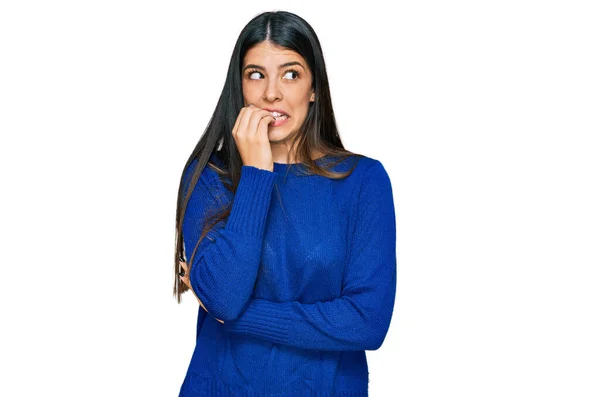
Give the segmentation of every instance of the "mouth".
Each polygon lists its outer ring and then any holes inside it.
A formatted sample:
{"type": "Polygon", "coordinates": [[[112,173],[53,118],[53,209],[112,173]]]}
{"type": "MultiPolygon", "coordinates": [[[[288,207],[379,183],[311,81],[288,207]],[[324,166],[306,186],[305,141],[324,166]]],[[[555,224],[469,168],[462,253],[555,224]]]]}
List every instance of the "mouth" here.
{"type": "Polygon", "coordinates": [[[285,113],[270,111],[271,115],[274,117],[276,122],[282,120],[286,120],[290,118],[290,116],[285,113]]]}

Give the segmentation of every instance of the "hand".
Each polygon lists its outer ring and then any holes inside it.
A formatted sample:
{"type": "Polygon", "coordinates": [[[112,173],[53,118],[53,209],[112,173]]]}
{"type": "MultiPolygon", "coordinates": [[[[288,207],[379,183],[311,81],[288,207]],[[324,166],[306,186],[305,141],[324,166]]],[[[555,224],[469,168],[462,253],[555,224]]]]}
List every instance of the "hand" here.
{"type": "MultiPolygon", "coordinates": [[[[201,307],[207,312],[209,312],[208,311],[195,293],[191,286],[189,278],[189,274],[187,266],[187,263],[183,261],[179,261],[180,265],[184,270],[185,274],[185,276],[179,276],[181,280],[192,292],[197,299],[201,307]]],[[[223,324],[225,323],[222,320],[218,319],[215,316],[215,319],[223,324]]]]}
{"type": "Polygon", "coordinates": [[[276,120],[270,113],[250,103],[247,107],[243,107],[239,113],[232,131],[233,136],[244,165],[252,166],[266,170],[273,171],[273,161],[271,149],[268,137],[268,125],[276,120]]]}

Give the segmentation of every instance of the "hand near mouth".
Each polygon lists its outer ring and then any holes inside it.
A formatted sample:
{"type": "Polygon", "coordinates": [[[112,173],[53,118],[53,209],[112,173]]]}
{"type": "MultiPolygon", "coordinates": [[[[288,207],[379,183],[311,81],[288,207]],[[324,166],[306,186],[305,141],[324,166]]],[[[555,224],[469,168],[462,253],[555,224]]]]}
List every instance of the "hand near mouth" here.
{"type": "Polygon", "coordinates": [[[270,171],[273,171],[273,161],[270,143],[268,137],[268,125],[276,121],[271,112],[257,107],[250,103],[247,107],[243,107],[239,113],[232,131],[233,136],[238,150],[242,159],[243,165],[252,166],[270,171]]]}

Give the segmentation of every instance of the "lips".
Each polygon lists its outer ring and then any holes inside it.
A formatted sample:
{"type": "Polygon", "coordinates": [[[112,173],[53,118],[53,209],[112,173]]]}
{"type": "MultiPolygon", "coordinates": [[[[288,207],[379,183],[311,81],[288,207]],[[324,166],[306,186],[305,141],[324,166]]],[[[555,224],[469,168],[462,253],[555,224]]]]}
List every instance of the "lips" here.
{"type": "Polygon", "coordinates": [[[278,127],[285,124],[289,119],[289,117],[285,116],[279,116],[281,117],[276,117],[274,121],[268,125],[270,125],[270,127],[278,127]]]}
{"type": "Polygon", "coordinates": [[[291,116],[284,111],[280,109],[269,108],[265,108],[263,109],[268,111],[275,117],[287,116],[288,118],[291,116]]]}
{"type": "Polygon", "coordinates": [[[290,117],[286,114],[280,114],[272,112],[271,113],[276,120],[284,120],[289,118],[290,117]]]}

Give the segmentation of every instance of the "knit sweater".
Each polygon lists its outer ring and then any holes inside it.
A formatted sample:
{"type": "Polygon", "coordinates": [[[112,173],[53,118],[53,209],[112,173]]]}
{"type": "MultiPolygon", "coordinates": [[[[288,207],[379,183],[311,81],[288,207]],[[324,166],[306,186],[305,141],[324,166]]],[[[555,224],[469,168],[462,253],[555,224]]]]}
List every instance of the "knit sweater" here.
{"type": "MultiPolygon", "coordinates": [[[[179,397],[206,396],[280,397],[294,396],[331,397],[368,397],[368,368],[365,350],[376,350],[382,345],[391,321],[396,292],[396,224],[391,182],[382,162],[366,156],[353,156],[332,167],[335,172],[349,170],[356,162],[356,167],[348,178],[336,180],[317,175],[303,175],[301,164],[274,163],[274,171],[243,165],[236,195],[227,190],[214,170],[207,165],[194,189],[184,216],[182,228],[186,258],[190,258],[203,227],[205,216],[221,209],[233,200],[231,213],[228,218],[216,224],[201,242],[191,263],[190,284],[207,310],[199,306],[195,349],[180,391],[179,397]]],[[[184,181],[189,181],[196,160],[184,172],[184,181]]],[[[332,159],[326,156],[316,160],[321,165],[332,159]]],[[[222,165],[213,152],[210,162],[222,165]]]]}

